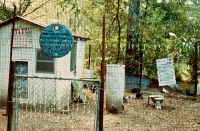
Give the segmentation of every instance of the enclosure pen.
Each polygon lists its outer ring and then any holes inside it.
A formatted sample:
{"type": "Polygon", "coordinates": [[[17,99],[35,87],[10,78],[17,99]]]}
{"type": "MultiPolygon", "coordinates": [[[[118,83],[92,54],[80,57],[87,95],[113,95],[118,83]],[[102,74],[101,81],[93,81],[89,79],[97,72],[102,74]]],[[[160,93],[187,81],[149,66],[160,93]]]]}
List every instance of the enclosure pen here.
{"type": "Polygon", "coordinates": [[[200,0],[1,0],[0,5],[0,113],[2,114],[0,118],[0,131],[119,131],[200,131],[200,86],[199,59],[200,41],[200,0]]]}
{"type": "MultiPolygon", "coordinates": [[[[29,129],[30,130],[67,130],[72,131],[81,129],[90,131],[97,130],[99,122],[99,106],[100,102],[99,95],[99,89],[97,89],[96,93],[92,93],[90,89],[82,89],[85,93],[85,97],[87,98],[87,102],[70,102],[69,94],[63,96],[65,100],[69,100],[67,102],[63,101],[57,101],[58,97],[53,94],[50,97],[45,95],[50,94],[50,90],[48,88],[43,89],[41,88],[39,89],[44,91],[42,97],[40,99],[40,93],[37,86],[33,84],[33,90],[28,90],[34,94],[29,94],[29,99],[15,98],[15,102],[14,105],[20,107],[14,109],[15,111],[13,120],[15,120],[14,126],[16,131],[19,130],[21,131],[29,129]],[[62,105],[63,108],[58,109],[58,105],[62,105]],[[85,120],[89,115],[90,119],[85,120]]],[[[99,79],[78,79],[60,78],[42,77],[15,75],[16,78],[27,78],[28,82],[38,81],[42,80],[46,87],[48,87],[55,82],[62,82],[65,87],[65,81],[76,81],[80,86],[85,82],[91,82],[99,87],[101,83],[99,79]]],[[[15,89],[16,95],[14,96],[19,96],[18,91],[19,87],[17,87],[19,81],[16,81],[15,85],[15,89]]],[[[65,94],[65,90],[62,90],[62,94],[65,94]]],[[[31,85],[28,86],[31,88],[31,85]]]]}

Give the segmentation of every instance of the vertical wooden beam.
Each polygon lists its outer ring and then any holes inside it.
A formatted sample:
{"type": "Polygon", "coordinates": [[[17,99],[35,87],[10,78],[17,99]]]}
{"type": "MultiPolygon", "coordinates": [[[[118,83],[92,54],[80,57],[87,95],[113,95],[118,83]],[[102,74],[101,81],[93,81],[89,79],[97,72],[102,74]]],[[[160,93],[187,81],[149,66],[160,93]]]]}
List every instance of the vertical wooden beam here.
{"type": "Polygon", "coordinates": [[[12,129],[12,124],[13,108],[13,76],[14,68],[13,64],[14,65],[12,61],[12,49],[13,45],[14,33],[15,23],[16,11],[16,7],[14,4],[14,12],[13,16],[12,31],[11,39],[10,52],[10,61],[9,72],[8,87],[7,102],[7,106],[6,113],[8,117],[7,127],[7,131],[11,131],[12,129]]]}
{"type": "MultiPolygon", "coordinates": [[[[11,70],[12,64],[11,66],[12,62],[11,64],[12,58],[12,49],[13,43],[14,31],[14,27],[12,29],[11,41],[10,50],[10,58],[9,62],[10,62],[9,68],[9,72],[8,87],[7,99],[6,108],[6,114],[2,114],[5,116],[9,115],[8,114],[9,109],[8,104],[9,106],[9,101],[10,95],[9,97],[10,93],[10,82],[11,70]]],[[[14,12],[13,21],[12,25],[14,26],[15,24],[15,17],[16,11],[16,7],[14,4],[14,12]]]]}
{"type": "Polygon", "coordinates": [[[194,67],[195,68],[194,71],[195,87],[196,100],[199,101],[200,101],[200,93],[198,89],[197,90],[198,86],[197,87],[198,83],[198,72],[197,74],[198,68],[198,45],[199,41],[196,41],[195,44],[195,48],[194,55],[195,53],[194,67]]]}
{"type": "Polygon", "coordinates": [[[99,123],[99,131],[103,131],[103,120],[104,104],[104,87],[105,71],[105,65],[106,67],[105,62],[105,36],[106,38],[105,32],[106,18],[106,14],[103,15],[102,31],[102,54],[101,69],[101,83],[100,98],[100,108],[99,123]]]}
{"type": "Polygon", "coordinates": [[[12,125],[13,125],[12,123],[13,119],[12,121],[13,117],[13,110],[14,106],[13,101],[14,87],[13,89],[14,77],[14,63],[12,60],[10,65],[11,67],[10,72],[11,76],[9,78],[9,93],[8,97],[9,95],[8,99],[8,103],[7,112],[8,110],[7,115],[8,118],[7,123],[7,131],[12,131],[12,125]]]}

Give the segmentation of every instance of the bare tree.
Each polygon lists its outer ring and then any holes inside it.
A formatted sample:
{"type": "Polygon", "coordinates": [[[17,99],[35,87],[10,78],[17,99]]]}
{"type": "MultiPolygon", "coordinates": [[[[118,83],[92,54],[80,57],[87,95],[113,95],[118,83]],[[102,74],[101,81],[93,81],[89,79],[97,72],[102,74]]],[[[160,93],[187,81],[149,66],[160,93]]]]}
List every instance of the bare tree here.
{"type": "MultiPolygon", "coordinates": [[[[24,17],[29,15],[33,13],[37,10],[41,8],[48,3],[52,1],[53,0],[47,0],[43,2],[38,6],[34,8],[34,9],[29,12],[27,12],[28,7],[30,7],[32,3],[32,1],[30,0],[20,0],[17,6],[15,2],[11,3],[14,5],[16,5],[17,9],[16,14],[18,16],[22,16],[24,17]]],[[[4,21],[13,17],[13,10],[12,6],[8,5],[7,4],[5,0],[2,3],[0,0],[0,21],[4,21]]]]}

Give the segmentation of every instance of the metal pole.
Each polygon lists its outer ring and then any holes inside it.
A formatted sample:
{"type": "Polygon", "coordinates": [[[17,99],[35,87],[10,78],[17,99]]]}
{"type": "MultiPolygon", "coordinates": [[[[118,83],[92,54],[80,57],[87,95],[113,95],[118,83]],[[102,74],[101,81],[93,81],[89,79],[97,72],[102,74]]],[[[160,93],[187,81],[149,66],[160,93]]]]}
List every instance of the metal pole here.
{"type": "Polygon", "coordinates": [[[13,65],[14,65],[12,61],[12,51],[13,43],[14,33],[15,23],[16,11],[16,7],[14,4],[14,13],[13,17],[12,30],[11,40],[10,51],[10,61],[9,72],[8,87],[8,93],[7,102],[7,106],[6,113],[8,117],[7,127],[7,131],[11,131],[12,127],[12,123],[13,109],[13,102],[12,104],[13,96],[12,94],[13,90],[13,75],[12,75],[14,71],[13,69],[13,65]]]}
{"type": "MultiPolygon", "coordinates": [[[[14,119],[15,119],[14,127],[14,131],[18,131],[18,114],[19,110],[18,105],[18,98],[17,100],[18,92],[18,88],[19,87],[15,86],[15,115],[14,119]]],[[[15,67],[14,68],[15,70],[15,67]]],[[[13,76],[13,78],[14,78],[14,77],[13,76]]],[[[13,80],[13,82],[14,82],[14,81],[13,80]]]]}
{"type": "Polygon", "coordinates": [[[101,87],[100,89],[101,83],[101,81],[99,81],[98,84],[98,89],[96,93],[97,103],[97,105],[95,111],[95,124],[94,122],[95,126],[94,130],[95,128],[95,131],[99,131],[99,117],[100,113],[99,115],[100,111],[100,91],[101,87]]]}
{"type": "Polygon", "coordinates": [[[197,90],[198,78],[198,73],[197,75],[198,68],[197,70],[198,66],[198,61],[197,63],[198,59],[198,49],[197,40],[195,43],[195,53],[194,51],[195,55],[195,61],[194,62],[195,66],[194,64],[195,68],[194,66],[195,70],[194,72],[195,86],[195,94],[197,94],[197,90]]]}
{"type": "Polygon", "coordinates": [[[139,63],[140,71],[140,88],[142,91],[142,75],[143,71],[142,73],[143,65],[143,58],[142,47],[142,43],[140,41],[140,50],[139,57],[139,61],[140,65],[139,63]]]}
{"type": "Polygon", "coordinates": [[[91,45],[89,45],[89,52],[88,65],[88,69],[90,69],[90,63],[91,51],[91,45]]]}
{"type": "Polygon", "coordinates": [[[100,108],[99,123],[99,131],[103,131],[103,119],[104,103],[104,85],[105,69],[105,36],[106,38],[105,33],[105,27],[106,21],[105,23],[106,15],[105,13],[103,16],[102,31],[102,54],[101,69],[101,80],[102,84],[101,82],[100,98],[100,108]]]}

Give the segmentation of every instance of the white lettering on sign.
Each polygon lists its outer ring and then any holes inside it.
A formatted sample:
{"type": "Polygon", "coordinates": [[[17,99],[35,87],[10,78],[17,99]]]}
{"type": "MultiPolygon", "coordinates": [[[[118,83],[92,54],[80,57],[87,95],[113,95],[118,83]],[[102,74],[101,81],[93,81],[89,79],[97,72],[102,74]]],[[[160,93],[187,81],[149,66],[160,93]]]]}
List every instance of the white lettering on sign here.
{"type": "MultiPolygon", "coordinates": [[[[30,28],[24,27],[26,28],[14,28],[14,34],[13,43],[13,47],[32,47],[32,29],[30,28]]],[[[11,31],[12,33],[12,30],[11,31]]]]}
{"type": "Polygon", "coordinates": [[[173,59],[169,59],[168,58],[164,59],[158,59],[156,60],[157,68],[157,72],[158,76],[159,86],[163,86],[168,85],[176,84],[175,74],[173,62],[173,59]]]}

